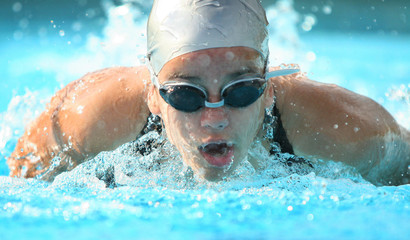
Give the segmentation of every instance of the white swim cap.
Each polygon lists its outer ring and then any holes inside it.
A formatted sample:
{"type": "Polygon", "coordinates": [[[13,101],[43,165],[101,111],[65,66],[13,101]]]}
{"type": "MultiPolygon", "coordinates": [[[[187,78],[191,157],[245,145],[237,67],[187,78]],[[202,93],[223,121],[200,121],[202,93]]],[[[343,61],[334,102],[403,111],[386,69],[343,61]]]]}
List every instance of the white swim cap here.
{"type": "Polygon", "coordinates": [[[258,0],[154,0],[153,7],[149,17],[147,29],[148,51],[147,55],[154,74],[158,74],[166,63],[172,59],[187,53],[205,49],[225,47],[235,47],[240,46],[252,48],[261,53],[263,58],[267,59],[269,54],[268,43],[268,33],[267,28],[268,22],[263,8],[258,0]]]}

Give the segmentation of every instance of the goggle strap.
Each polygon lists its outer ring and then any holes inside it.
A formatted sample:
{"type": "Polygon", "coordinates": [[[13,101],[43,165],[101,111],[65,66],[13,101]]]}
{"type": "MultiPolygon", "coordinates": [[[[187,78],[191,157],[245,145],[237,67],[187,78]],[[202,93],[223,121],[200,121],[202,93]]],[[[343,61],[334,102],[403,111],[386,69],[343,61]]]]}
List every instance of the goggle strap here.
{"type": "Polygon", "coordinates": [[[224,100],[222,99],[221,101],[213,103],[206,101],[205,102],[205,107],[212,108],[218,108],[223,106],[224,104],[224,100]]]}
{"type": "Polygon", "coordinates": [[[297,73],[301,70],[299,69],[279,69],[281,70],[277,70],[269,72],[266,73],[266,79],[270,79],[269,78],[281,76],[288,75],[292,74],[297,73]]]}

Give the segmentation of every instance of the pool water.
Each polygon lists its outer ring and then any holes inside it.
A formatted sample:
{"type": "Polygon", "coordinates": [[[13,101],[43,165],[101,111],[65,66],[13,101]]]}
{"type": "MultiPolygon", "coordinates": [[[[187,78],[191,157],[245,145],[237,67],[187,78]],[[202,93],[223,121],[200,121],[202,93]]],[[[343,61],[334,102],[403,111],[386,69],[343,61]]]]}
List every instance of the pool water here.
{"type": "MultiPolygon", "coordinates": [[[[0,239],[58,239],[72,237],[76,239],[335,239],[407,239],[410,234],[410,185],[377,187],[363,180],[354,168],[338,163],[315,163],[315,172],[292,172],[279,162],[261,153],[261,157],[272,164],[270,169],[256,174],[245,161],[226,181],[212,183],[197,179],[181,162],[178,152],[168,142],[164,147],[169,155],[169,162],[148,172],[147,165],[152,164],[161,152],[155,152],[143,158],[130,152],[133,143],[128,143],[111,152],[104,152],[70,172],[59,175],[52,184],[38,180],[9,178],[5,160],[0,160],[0,239]]],[[[69,82],[90,71],[114,65],[138,65],[145,52],[145,27],[147,3],[115,5],[108,1],[103,1],[107,19],[100,34],[73,34],[61,24],[50,23],[47,27],[48,35],[21,38],[18,33],[15,42],[3,41],[0,47],[8,61],[0,67],[3,77],[3,91],[7,92],[1,99],[0,128],[0,151],[3,159],[11,153],[26,124],[41,112],[54,92],[69,82]]],[[[278,65],[285,63],[298,63],[311,79],[339,85],[372,98],[387,108],[402,125],[410,130],[410,60],[409,35],[400,35],[353,33],[302,32],[297,29],[301,23],[312,24],[293,9],[291,1],[281,1],[267,10],[271,26],[271,64],[278,65]]]]}

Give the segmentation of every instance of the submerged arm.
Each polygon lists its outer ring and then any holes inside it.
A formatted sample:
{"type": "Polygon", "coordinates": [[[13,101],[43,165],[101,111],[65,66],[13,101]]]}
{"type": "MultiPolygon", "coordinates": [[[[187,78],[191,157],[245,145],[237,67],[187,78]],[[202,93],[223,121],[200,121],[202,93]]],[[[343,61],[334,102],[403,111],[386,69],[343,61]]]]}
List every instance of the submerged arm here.
{"type": "Polygon", "coordinates": [[[344,162],[357,168],[364,178],[376,184],[405,184],[409,180],[410,150],[410,140],[408,130],[400,126],[384,108],[369,98],[357,94],[335,85],[315,82],[302,77],[297,78],[287,77],[280,77],[271,79],[274,83],[277,106],[280,112],[287,136],[297,155],[344,162]]]}
{"type": "Polygon", "coordinates": [[[149,81],[149,72],[144,68],[116,67],[90,73],[71,83],[56,93],[44,112],[27,127],[23,136],[19,139],[15,150],[8,159],[8,163],[12,176],[34,177],[45,172],[54,157],[59,157],[61,160],[58,166],[54,166],[54,170],[46,172],[42,178],[49,180],[62,171],[71,169],[88,158],[93,157],[102,151],[112,150],[122,144],[135,139],[145,124],[149,111],[145,100],[149,81]]]}

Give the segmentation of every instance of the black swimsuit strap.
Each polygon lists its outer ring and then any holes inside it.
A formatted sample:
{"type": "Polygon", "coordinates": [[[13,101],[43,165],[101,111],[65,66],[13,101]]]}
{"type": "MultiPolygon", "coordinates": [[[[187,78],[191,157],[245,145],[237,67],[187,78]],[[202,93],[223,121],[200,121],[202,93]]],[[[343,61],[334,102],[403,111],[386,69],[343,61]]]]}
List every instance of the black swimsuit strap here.
{"type": "Polygon", "coordinates": [[[275,131],[273,141],[279,144],[282,151],[284,153],[294,154],[294,151],[292,146],[287,137],[286,132],[283,126],[280,113],[275,104],[273,108],[273,114],[276,118],[276,123],[275,121],[276,126],[274,127],[275,131]]]}

